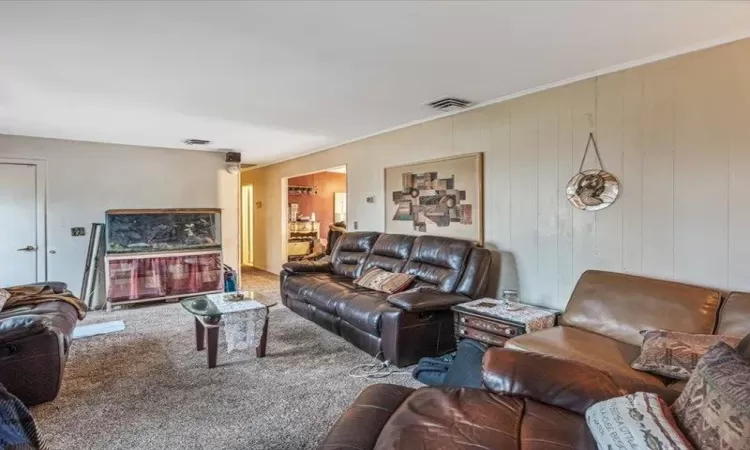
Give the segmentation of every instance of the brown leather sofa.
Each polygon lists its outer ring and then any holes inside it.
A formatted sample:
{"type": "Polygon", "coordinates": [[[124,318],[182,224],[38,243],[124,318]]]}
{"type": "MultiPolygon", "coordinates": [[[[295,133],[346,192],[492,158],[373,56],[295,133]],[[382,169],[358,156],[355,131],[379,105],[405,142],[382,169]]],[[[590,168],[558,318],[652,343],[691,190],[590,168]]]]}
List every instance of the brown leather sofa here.
{"type": "Polygon", "coordinates": [[[641,329],[659,329],[708,334],[714,333],[745,338],[739,347],[742,354],[750,358],[750,293],[732,292],[722,301],[721,293],[713,289],[610,272],[588,271],[581,276],[557,327],[527,334],[509,340],[504,348],[491,348],[485,355],[483,363],[483,383],[487,389],[422,388],[417,390],[395,385],[376,385],[366,388],[333,427],[319,448],[323,450],[468,449],[597,449],[582,415],[588,407],[599,401],[635,392],[654,392],[670,403],[677,398],[684,384],[632,369],[629,364],[640,354],[641,329]]]}
{"type": "MultiPolygon", "coordinates": [[[[73,331],[78,321],[77,312],[73,306],[60,301],[6,309],[0,312],[0,384],[17,397],[28,406],[53,400],[58,394],[61,384],[65,365],[72,338],[73,331]]],[[[44,283],[51,285],[59,294],[67,289],[64,283],[44,283]]]]}
{"type": "Polygon", "coordinates": [[[660,387],[670,386],[679,391],[684,383],[633,369],[629,366],[639,355],[642,341],[641,330],[660,329],[698,334],[724,334],[741,338],[750,333],[750,294],[734,292],[722,302],[722,294],[714,289],[618,273],[590,270],[581,276],[556,327],[519,336],[508,341],[505,347],[517,350],[531,352],[573,360],[588,364],[622,377],[629,377],[660,387]]]}
{"type": "Polygon", "coordinates": [[[343,235],[337,242],[330,261],[301,261],[284,264],[280,277],[280,290],[283,303],[294,312],[341,336],[361,349],[401,367],[415,363],[423,356],[439,355],[453,350],[455,346],[451,306],[482,296],[487,284],[492,253],[468,241],[432,236],[413,236],[364,232],[353,232],[343,235]],[[390,295],[353,285],[354,280],[373,266],[392,272],[410,273],[416,277],[412,287],[421,289],[390,295]]]}
{"type": "Polygon", "coordinates": [[[652,392],[663,395],[663,388],[630,378],[623,378],[578,362],[500,348],[492,348],[485,355],[483,362],[483,382],[488,390],[426,387],[415,390],[399,385],[379,384],[366,388],[336,423],[319,446],[319,450],[402,450],[421,449],[440,450],[477,449],[522,450],[561,449],[592,450],[597,448],[585,422],[584,411],[596,402],[636,392],[652,392]]]}

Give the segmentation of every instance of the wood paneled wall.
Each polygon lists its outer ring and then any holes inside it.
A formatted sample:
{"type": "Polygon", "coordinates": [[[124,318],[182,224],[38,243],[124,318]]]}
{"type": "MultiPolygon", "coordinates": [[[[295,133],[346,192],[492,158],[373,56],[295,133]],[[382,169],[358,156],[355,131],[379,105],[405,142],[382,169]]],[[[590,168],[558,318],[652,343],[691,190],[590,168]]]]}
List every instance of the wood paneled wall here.
{"type": "MultiPolygon", "coordinates": [[[[256,235],[267,243],[257,247],[256,259],[272,271],[280,267],[279,243],[280,177],[302,172],[346,164],[349,177],[349,228],[357,221],[360,229],[384,230],[383,167],[446,156],[480,151],[485,153],[485,233],[487,246],[514,254],[522,297],[529,302],[563,309],[576,280],[584,270],[594,268],[639,274],[732,290],[750,290],[750,240],[744,231],[750,220],[750,62],[750,40],[743,40],[507,101],[369,138],[322,152],[245,173],[243,180],[256,183],[257,194],[264,197],[269,208],[257,217],[256,235]],[[595,133],[606,169],[621,180],[622,194],[614,205],[597,213],[575,210],[565,198],[565,185],[578,168],[590,130],[595,133]],[[367,195],[376,195],[375,204],[365,203],[367,195]]],[[[590,151],[587,167],[595,164],[590,151]]]]}

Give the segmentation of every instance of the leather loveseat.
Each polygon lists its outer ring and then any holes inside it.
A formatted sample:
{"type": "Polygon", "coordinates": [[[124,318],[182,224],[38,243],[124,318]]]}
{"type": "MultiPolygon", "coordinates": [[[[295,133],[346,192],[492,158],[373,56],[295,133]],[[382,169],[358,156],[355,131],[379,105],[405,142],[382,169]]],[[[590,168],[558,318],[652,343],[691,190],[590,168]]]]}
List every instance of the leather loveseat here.
{"type": "Polygon", "coordinates": [[[415,363],[423,356],[439,355],[453,350],[455,346],[451,306],[481,297],[484,293],[488,279],[492,253],[469,241],[433,236],[413,236],[364,232],[353,232],[343,235],[337,242],[329,261],[301,261],[284,264],[280,276],[280,291],[283,304],[296,313],[341,336],[361,349],[401,367],[415,363]],[[388,271],[412,274],[416,277],[410,289],[401,293],[390,295],[353,285],[353,281],[374,266],[388,271]]]}
{"type": "MultiPolygon", "coordinates": [[[[60,390],[64,369],[72,339],[72,335],[78,321],[78,313],[72,305],[61,301],[54,301],[39,304],[5,309],[0,312],[0,383],[10,392],[28,406],[53,400],[60,390]]],[[[63,293],[66,289],[66,284],[58,282],[44,283],[53,288],[55,293],[63,293]]]]}
{"type": "Polygon", "coordinates": [[[586,424],[584,415],[587,408],[600,401],[641,391],[664,395],[663,388],[628,378],[622,378],[578,362],[501,348],[492,348],[484,355],[482,375],[486,389],[424,387],[416,390],[399,385],[377,384],[366,388],[339,419],[319,446],[319,450],[409,450],[413,449],[452,450],[467,449],[529,450],[556,449],[595,450],[597,446],[586,424]]]}
{"type": "Polygon", "coordinates": [[[632,369],[631,364],[639,356],[643,338],[639,331],[659,329],[697,334],[719,334],[742,338],[750,333],[750,293],[733,292],[722,300],[722,293],[714,289],[620,273],[591,270],[582,274],[559,321],[559,326],[519,336],[506,342],[506,348],[536,353],[582,362],[621,377],[633,378],[658,387],[670,386],[678,393],[685,384],[668,378],[632,369]]]}

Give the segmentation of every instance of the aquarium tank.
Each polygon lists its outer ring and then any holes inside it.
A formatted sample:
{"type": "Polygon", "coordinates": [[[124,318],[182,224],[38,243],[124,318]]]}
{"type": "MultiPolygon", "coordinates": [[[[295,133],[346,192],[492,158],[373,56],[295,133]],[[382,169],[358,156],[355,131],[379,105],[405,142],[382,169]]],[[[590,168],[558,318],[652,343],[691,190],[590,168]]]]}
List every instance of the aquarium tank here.
{"type": "Polygon", "coordinates": [[[106,249],[108,254],[127,253],[183,251],[221,248],[220,224],[220,209],[156,209],[154,210],[110,210],[106,212],[106,249]]]}

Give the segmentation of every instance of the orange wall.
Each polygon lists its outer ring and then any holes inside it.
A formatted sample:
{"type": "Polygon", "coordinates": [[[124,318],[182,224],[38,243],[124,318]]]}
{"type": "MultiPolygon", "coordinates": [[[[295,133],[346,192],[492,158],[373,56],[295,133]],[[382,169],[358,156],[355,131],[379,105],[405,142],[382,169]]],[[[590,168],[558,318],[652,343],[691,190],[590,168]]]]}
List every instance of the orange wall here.
{"type": "Polygon", "coordinates": [[[317,195],[289,195],[288,200],[289,203],[297,203],[300,205],[299,210],[300,215],[305,216],[310,216],[313,211],[316,215],[316,220],[320,222],[320,234],[321,238],[326,238],[328,232],[328,228],[334,221],[334,192],[347,192],[346,174],[331,172],[320,172],[316,173],[288,179],[288,186],[317,186],[318,190],[317,195]]]}

